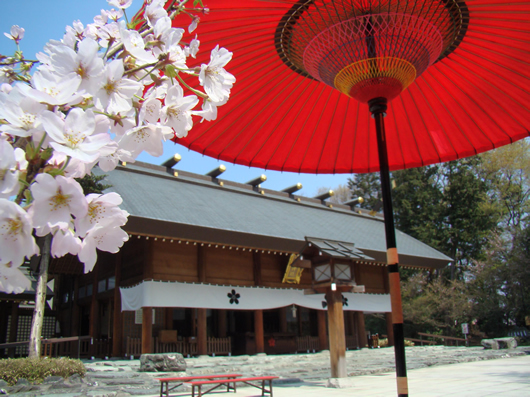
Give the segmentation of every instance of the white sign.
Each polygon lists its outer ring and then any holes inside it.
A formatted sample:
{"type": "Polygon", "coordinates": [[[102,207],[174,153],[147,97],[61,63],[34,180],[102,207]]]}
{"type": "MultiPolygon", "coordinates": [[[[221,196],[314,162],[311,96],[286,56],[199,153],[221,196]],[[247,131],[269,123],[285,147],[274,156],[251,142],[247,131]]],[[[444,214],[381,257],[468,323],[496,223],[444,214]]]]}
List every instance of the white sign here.
{"type": "Polygon", "coordinates": [[[462,333],[466,335],[469,334],[469,328],[468,323],[464,323],[460,326],[462,326],[462,333]]]}

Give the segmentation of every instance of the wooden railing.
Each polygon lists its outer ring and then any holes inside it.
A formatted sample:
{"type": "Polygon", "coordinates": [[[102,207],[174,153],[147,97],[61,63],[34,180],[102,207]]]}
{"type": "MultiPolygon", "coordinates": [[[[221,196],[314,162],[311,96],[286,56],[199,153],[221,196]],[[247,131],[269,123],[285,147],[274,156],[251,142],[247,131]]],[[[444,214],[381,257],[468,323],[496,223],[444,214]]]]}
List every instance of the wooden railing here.
{"type": "Polygon", "coordinates": [[[301,337],[296,337],[297,349],[297,351],[302,352],[311,352],[314,350],[315,352],[320,350],[319,342],[319,338],[317,337],[305,336],[301,337]]]}
{"type": "Polygon", "coordinates": [[[356,336],[348,335],[347,334],[345,338],[346,340],[346,347],[349,349],[355,349],[359,347],[358,345],[357,338],[356,336]]]}
{"type": "MultiPolygon", "coordinates": [[[[153,353],[163,353],[176,352],[180,353],[184,356],[189,356],[197,355],[197,341],[179,341],[172,343],[161,343],[157,337],[152,339],[153,353]]],[[[230,354],[232,350],[231,343],[231,338],[207,338],[207,355],[226,355],[230,354]]],[[[127,356],[139,357],[142,353],[141,342],[141,338],[132,338],[128,337],[126,343],[126,352],[127,356]]]]}
{"type": "MultiPolygon", "coordinates": [[[[95,339],[88,336],[75,336],[73,337],[41,339],[41,356],[50,357],[63,357],[78,358],[97,357],[101,358],[110,356],[112,345],[112,339],[95,339]]],[[[7,348],[12,348],[18,346],[28,345],[30,341],[25,341],[23,342],[19,342],[0,344],[0,349],[7,348]]]]}
{"type": "Polygon", "coordinates": [[[437,340],[441,340],[441,341],[444,345],[449,346],[456,344],[456,346],[459,346],[459,342],[463,342],[463,344],[465,344],[467,339],[448,336],[431,334],[423,333],[419,332],[417,333],[420,337],[420,342],[423,346],[423,342],[427,343],[432,342],[432,340],[428,341],[430,340],[423,341],[423,337],[429,338],[437,340]]]}

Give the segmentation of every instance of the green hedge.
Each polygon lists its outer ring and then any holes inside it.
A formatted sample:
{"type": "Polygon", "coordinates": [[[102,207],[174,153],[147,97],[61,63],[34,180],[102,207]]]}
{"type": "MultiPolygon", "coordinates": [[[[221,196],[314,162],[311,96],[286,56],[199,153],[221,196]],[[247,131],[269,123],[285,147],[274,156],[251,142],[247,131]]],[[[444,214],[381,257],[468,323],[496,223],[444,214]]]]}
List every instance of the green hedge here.
{"type": "Polygon", "coordinates": [[[6,381],[9,385],[13,385],[17,383],[18,379],[24,378],[33,383],[41,383],[47,376],[59,376],[67,378],[75,374],[85,377],[86,369],[81,361],[76,359],[62,358],[20,358],[18,359],[4,359],[0,360],[0,378],[6,381]]]}

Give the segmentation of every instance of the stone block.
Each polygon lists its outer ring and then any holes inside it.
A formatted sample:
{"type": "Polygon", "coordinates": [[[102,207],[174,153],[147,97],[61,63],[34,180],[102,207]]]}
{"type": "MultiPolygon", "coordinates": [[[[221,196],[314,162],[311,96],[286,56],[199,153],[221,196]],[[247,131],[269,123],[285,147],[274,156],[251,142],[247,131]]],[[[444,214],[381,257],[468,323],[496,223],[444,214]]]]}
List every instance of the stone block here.
{"type": "Polygon", "coordinates": [[[482,339],[481,342],[482,346],[486,349],[498,350],[499,349],[499,345],[497,341],[494,339],[482,339]]]}
{"type": "Polygon", "coordinates": [[[516,338],[512,337],[507,337],[503,338],[495,338],[499,345],[499,348],[504,348],[513,349],[517,347],[518,346],[516,338]]]}
{"type": "Polygon", "coordinates": [[[160,353],[156,354],[142,354],[140,358],[140,372],[180,372],[186,370],[186,363],[182,354],[178,353],[160,353]]]}

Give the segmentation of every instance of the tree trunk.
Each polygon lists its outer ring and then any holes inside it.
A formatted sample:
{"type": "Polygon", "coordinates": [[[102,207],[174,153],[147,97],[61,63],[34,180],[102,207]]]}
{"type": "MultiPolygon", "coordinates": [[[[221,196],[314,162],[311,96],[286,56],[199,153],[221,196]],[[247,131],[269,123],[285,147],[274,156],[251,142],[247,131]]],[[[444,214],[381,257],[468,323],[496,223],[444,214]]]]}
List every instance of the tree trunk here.
{"type": "Polygon", "coordinates": [[[48,276],[48,270],[50,259],[51,234],[48,234],[44,240],[39,267],[39,274],[36,287],[35,306],[32,321],[30,335],[29,352],[28,357],[32,358],[40,357],[41,347],[40,341],[41,337],[44,318],[45,307],[48,276]]]}

